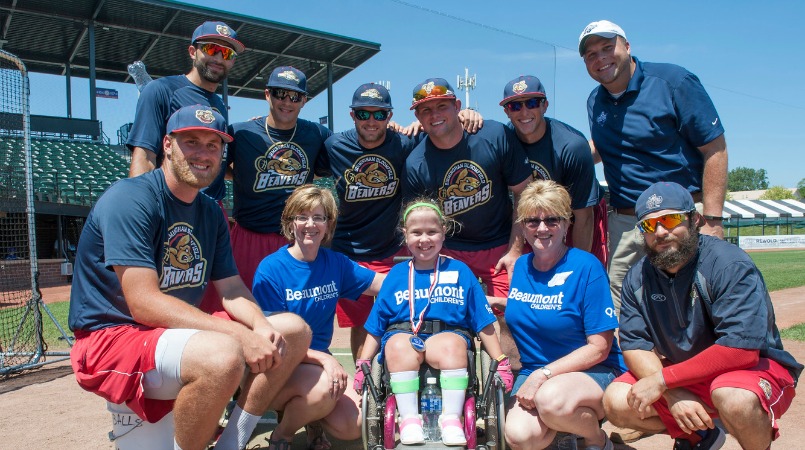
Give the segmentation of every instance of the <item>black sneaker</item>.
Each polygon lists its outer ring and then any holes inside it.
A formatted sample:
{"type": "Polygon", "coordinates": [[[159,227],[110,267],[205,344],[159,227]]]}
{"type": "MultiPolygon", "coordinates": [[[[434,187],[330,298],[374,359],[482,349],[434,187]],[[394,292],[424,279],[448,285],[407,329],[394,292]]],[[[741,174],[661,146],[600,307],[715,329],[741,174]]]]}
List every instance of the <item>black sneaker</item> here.
{"type": "Polygon", "coordinates": [[[675,439],[673,450],[718,450],[723,446],[726,440],[726,434],[719,426],[705,431],[696,431],[702,436],[702,440],[693,446],[689,440],[682,438],[675,439]]]}

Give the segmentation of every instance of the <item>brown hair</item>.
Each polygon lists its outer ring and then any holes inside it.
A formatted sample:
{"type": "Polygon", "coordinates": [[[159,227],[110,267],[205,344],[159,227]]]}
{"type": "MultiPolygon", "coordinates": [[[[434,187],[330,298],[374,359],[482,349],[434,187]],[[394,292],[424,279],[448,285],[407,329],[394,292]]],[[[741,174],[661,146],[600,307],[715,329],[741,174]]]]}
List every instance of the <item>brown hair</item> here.
{"type": "Polygon", "coordinates": [[[327,230],[321,244],[328,244],[331,240],[334,234],[338,212],[335,200],[330,190],[311,184],[307,184],[297,187],[286,201],[281,220],[281,234],[293,244],[295,240],[294,235],[294,226],[295,216],[305,211],[309,211],[319,206],[323,207],[326,218],[327,230]]]}

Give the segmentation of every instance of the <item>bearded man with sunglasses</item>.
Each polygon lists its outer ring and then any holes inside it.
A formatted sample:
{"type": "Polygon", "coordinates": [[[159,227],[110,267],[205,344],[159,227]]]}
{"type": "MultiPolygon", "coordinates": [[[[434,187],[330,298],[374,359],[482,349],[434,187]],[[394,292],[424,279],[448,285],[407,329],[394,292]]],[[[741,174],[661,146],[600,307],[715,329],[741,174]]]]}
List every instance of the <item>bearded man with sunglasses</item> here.
{"type": "Polygon", "coordinates": [[[504,97],[500,104],[510,121],[506,127],[515,132],[528,157],[535,179],[552,180],[565,187],[571,195],[573,218],[567,237],[567,245],[593,253],[606,266],[608,257],[607,240],[606,204],[601,194],[595,175],[594,165],[589,144],[581,132],[558,120],[544,117],[549,105],[543,84],[536,76],[524,75],[510,81],[504,88],[504,97]]]}
{"type": "Polygon", "coordinates": [[[712,418],[717,416],[742,447],[748,449],[766,449],[779,434],[777,421],[790,405],[795,395],[794,387],[803,367],[783,348],[775,322],[774,310],[762,275],[751,259],[740,248],[715,237],[698,233],[703,221],[688,190],[675,182],[659,182],[650,186],[636,201],[636,212],[647,255],[629,270],[623,284],[619,339],[628,372],[615,380],[606,390],[604,404],[608,419],[614,424],[652,433],[666,432],[676,440],[674,449],[719,449],[725,440],[724,431],[714,425],[712,418]]]}
{"type": "MultiPolygon", "coordinates": [[[[205,22],[194,30],[188,52],[193,66],[187,74],[163,77],[148,83],[141,93],[138,102],[134,120],[127,143],[132,153],[129,176],[134,177],[153,170],[162,164],[162,139],[165,134],[167,120],[178,108],[198,104],[210,107],[219,113],[228,121],[228,111],[220,96],[215,93],[219,84],[226,79],[229,71],[234,65],[237,55],[245,50],[245,46],[237,39],[237,32],[222,22],[205,22]]],[[[227,195],[224,182],[225,170],[221,169],[214,182],[201,191],[219,202],[227,195]]]]}
{"type": "Polygon", "coordinates": [[[296,187],[313,182],[314,176],[330,176],[324,142],[333,134],[330,130],[319,124],[298,117],[307,100],[306,76],[296,68],[288,66],[274,68],[267,82],[265,96],[269,106],[269,114],[249,121],[232,124],[229,131],[235,139],[229,146],[227,164],[232,166],[234,207],[233,214],[235,222],[231,229],[231,240],[236,264],[245,283],[251,290],[255,271],[260,262],[267,256],[288,243],[281,233],[281,216],[286,200],[296,187]]]}

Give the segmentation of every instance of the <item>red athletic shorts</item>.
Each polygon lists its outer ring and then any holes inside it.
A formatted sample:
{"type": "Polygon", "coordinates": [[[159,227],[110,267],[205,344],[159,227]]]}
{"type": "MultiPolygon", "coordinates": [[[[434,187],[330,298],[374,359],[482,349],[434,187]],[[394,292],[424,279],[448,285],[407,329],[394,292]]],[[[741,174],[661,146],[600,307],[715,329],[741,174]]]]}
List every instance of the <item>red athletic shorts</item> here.
{"type": "Polygon", "coordinates": [[[509,276],[506,270],[502,269],[496,276],[494,273],[495,267],[500,259],[507,251],[508,243],[500,246],[485,250],[473,251],[466,251],[454,250],[443,248],[441,254],[448,256],[461,261],[468,265],[475,276],[480,277],[482,281],[486,286],[487,295],[498,297],[508,297],[509,285],[509,276]]]}
{"type": "MultiPolygon", "coordinates": [[[[593,207],[593,237],[591,253],[599,259],[606,269],[609,257],[608,242],[608,230],[607,207],[606,202],[603,198],[597,205],[593,207]]],[[[572,224],[567,233],[567,246],[573,246],[572,239],[572,224]]]]}
{"type": "Polygon", "coordinates": [[[174,400],[145,399],[142,380],[145,373],[155,368],[155,350],[158,341],[165,329],[131,325],[121,325],[91,332],[75,331],[76,340],[71,351],[71,363],[78,383],[83,389],[96,394],[112,403],[119,404],[124,403],[141,418],[152,423],[159,421],[173,409],[174,400]]]}
{"type": "Polygon", "coordinates": [[[283,246],[289,244],[288,240],[280,234],[276,233],[260,233],[249,230],[235,223],[231,228],[230,234],[233,251],[233,255],[240,275],[249,290],[252,289],[254,275],[259,264],[267,256],[275,252],[283,246]]]}
{"type": "MultiPolygon", "coordinates": [[[[223,310],[221,297],[218,293],[213,283],[208,283],[203,295],[201,304],[199,306],[200,310],[210,313],[223,310]]],[[[222,201],[217,201],[218,204],[228,225],[229,219],[226,211],[223,205],[222,201]]]]}
{"type": "MultiPolygon", "coordinates": [[[[715,410],[711,397],[712,391],[718,388],[728,387],[744,389],[755,393],[759,399],[762,406],[769,415],[773,432],[772,440],[779,436],[779,425],[777,420],[786,412],[795,397],[794,380],[790,372],[777,362],[766,358],[760,358],[759,363],[753,368],[729,372],[715,377],[709,380],[690,385],[684,387],[702,400],[706,405],[715,410]]],[[[666,401],[662,397],[653,405],[671,438],[683,437],[687,436],[679,427],[670,412],[666,401]]],[[[631,384],[637,383],[631,372],[627,372],[613,381],[631,384]]],[[[712,416],[717,417],[717,413],[712,416]]]]}
{"type": "MultiPolygon", "coordinates": [[[[359,327],[364,325],[374,303],[374,298],[366,295],[361,295],[356,301],[342,298],[337,301],[336,314],[339,328],[346,328],[359,327]]],[[[371,270],[378,273],[387,274],[395,264],[394,257],[407,257],[411,255],[406,247],[402,247],[396,254],[380,260],[365,262],[358,262],[358,264],[371,270]]]]}

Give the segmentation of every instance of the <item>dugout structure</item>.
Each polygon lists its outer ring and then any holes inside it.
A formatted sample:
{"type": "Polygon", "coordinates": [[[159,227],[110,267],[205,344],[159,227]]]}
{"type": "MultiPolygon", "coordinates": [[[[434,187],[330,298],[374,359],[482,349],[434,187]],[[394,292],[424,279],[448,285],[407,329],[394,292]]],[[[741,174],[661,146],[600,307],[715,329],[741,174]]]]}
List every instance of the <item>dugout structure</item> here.
{"type": "Polygon", "coordinates": [[[43,337],[43,313],[47,315],[64,337],[71,342],[61,326],[42,301],[38,283],[38,259],[37,255],[34,198],[32,178],[32,154],[31,147],[28,73],[22,61],[10,53],[0,50],[0,129],[16,138],[4,140],[0,151],[9,154],[24,154],[23,170],[0,170],[0,266],[0,375],[6,375],[68,358],[69,352],[49,353],[43,337]],[[56,357],[47,360],[48,356],[56,357]]]}

